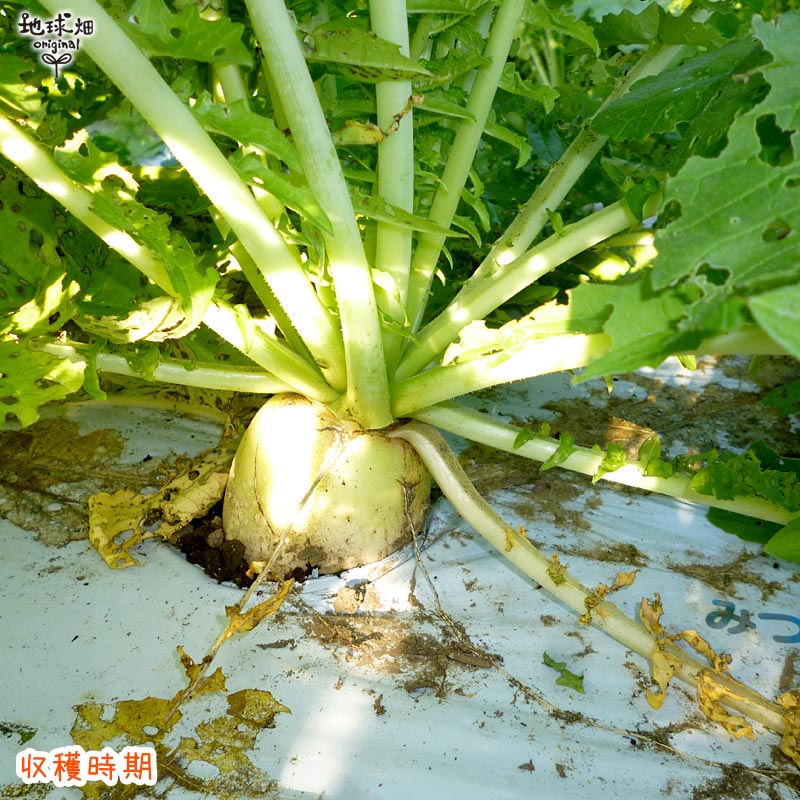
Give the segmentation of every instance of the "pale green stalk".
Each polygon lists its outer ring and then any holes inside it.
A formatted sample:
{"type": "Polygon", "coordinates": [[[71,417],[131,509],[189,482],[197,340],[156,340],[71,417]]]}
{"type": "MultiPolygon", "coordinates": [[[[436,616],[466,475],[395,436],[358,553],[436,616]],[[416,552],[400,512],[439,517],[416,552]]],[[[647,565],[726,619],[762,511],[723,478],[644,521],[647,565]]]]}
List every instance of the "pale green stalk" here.
{"type": "MultiPolygon", "coordinates": [[[[161,356],[160,361],[149,377],[155,381],[214,390],[269,394],[295,391],[294,387],[266,373],[261,368],[235,367],[212,364],[199,364],[195,362],[186,362],[161,356]]],[[[141,378],[140,374],[132,368],[124,356],[101,352],[94,355],[94,365],[99,372],[141,378]]],[[[55,356],[75,362],[87,362],[90,357],[81,352],[80,347],[69,344],[54,343],[45,345],[40,350],[55,356]]]]}
{"type": "Polygon", "coordinates": [[[552,34],[552,31],[548,30],[544,33],[545,44],[544,51],[546,60],[548,65],[549,81],[549,85],[553,87],[558,87],[562,82],[562,73],[559,61],[558,50],[559,46],[552,34]]]}
{"type": "MultiPolygon", "coordinates": [[[[246,186],[187,107],[181,102],[144,55],[95,0],[74,0],[70,6],[72,15],[94,20],[98,33],[82,41],[82,47],[117,86],[161,138],[224,217],[257,264],[278,300],[315,357],[327,363],[327,376],[333,385],[343,385],[343,361],[340,334],[331,315],[322,304],[301,265],[288,248],[246,186]]],[[[55,15],[64,5],[52,0],[44,0],[43,5],[55,15]]]]}
{"type": "MultiPolygon", "coordinates": [[[[490,63],[479,69],[465,110],[472,116],[461,121],[429,213],[429,219],[444,229],[449,229],[454,216],[487,120],[518,24],[524,9],[525,0],[503,0],[496,14],[484,55],[490,63]]],[[[423,234],[418,241],[412,262],[408,296],[407,313],[414,332],[419,328],[438,260],[446,237],[440,234],[423,234]]]]}
{"type": "MultiPolygon", "coordinates": [[[[413,110],[401,117],[396,128],[378,144],[377,188],[379,196],[390,204],[413,213],[414,193],[414,163],[413,110]]],[[[392,277],[402,304],[406,302],[411,255],[412,233],[408,227],[377,221],[376,244],[374,268],[388,273],[392,277]]],[[[403,0],[370,0],[370,16],[373,32],[379,37],[399,45],[401,55],[409,56],[408,23],[406,4],[403,0]]],[[[397,116],[403,112],[412,94],[412,86],[410,80],[377,82],[376,90],[377,124],[384,131],[395,125],[397,116]]]]}
{"type": "MultiPolygon", "coordinates": [[[[376,87],[377,126],[384,131],[392,131],[378,145],[377,181],[375,188],[378,195],[388,203],[409,212],[414,210],[414,157],[413,108],[404,113],[412,94],[412,83],[408,80],[377,82],[376,87]]],[[[405,309],[407,297],[412,248],[412,232],[409,228],[378,220],[374,227],[374,256],[373,263],[376,285],[383,288],[377,295],[380,310],[402,328],[406,324],[405,309]]],[[[408,19],[405,0],[370,0],[370,15],[373,32],[379,37],[399,45],[401,55],[409,56],[408,19]]],[[[395,365],[404,341],[393,329],[386,327],[383,335],[385,358],[390,371],[395,365]]]]}
{"type": "Polygon", "coordinates": [[[588,335],[565,335],[505,346],[495,352],[423,371],[392,385],[392,408],[396,417],[414,416],[418,410],[437,403],[489,387],[550,373],[583,367],[590,361],[604,354],[610,346],[610,337],[603,333],[588,335]]]}
{"type": "MultiPolygon", "coordinates": [[[[765,331],[758,327],[752,326],[728,333],[723,334],[704,340],[694,352],[699,355],[792,355],[783,346],[775,342],[765,331]]],[[[686,353],[690,355],[694,353],[686,353]]]]}
{"type": "Polygon", "coordinates": [[[330,271],[333,281],[344,343],[347,380],[344,407],[338,410],[343,416],[353,418],[366,428],[381,428],[392,422],[380,322],[371,275],[349,192],[331,136],[289,14],[282,0],[248,0],[247,4],[269,73],[288,119],[292,135],[310,188],[332,225],[333,234],[325,236],[330,271]]]}
{"type": "Polygon", "coordinates": [[[531,57],[540,83],[545,86],[551,86],[550,79],[539,54],[535,47],[531,51],[531,57]]]}
{"type": "Polygon", "coordinates": [[[675,645],[661,642],[642,625],[626,615],[616,606],[576,580],[560,562],[549,559],[530,542],[524,530],[511,528],[488,504],[472,485],[455,456],[439,433],[429,425],[413,422],[388,433],[391,438],[402,438],[410,443],[421,457],[444,494],[461,516],[502,555],[549,593],[580,615],[580,619],[600,629],[632,651],[652,662],[662,646],[674,659],[678,677],[690,685],[696,685],[701,677],[711,675],[715,683],[727,690],[721,693],[720,702],[744,714],[774,731],[782,734],[786,729],[786,718],[780,706],[732,679],[722,670],[714,670],[675,645]]]}
{"type": "MultiPolygon", "coordinates": [[[[445,403],[434,407],[413,412],[413,417],[449,432],[488,446],[534,460],[544,462],[556,452],[560,443],[554,438],[537,435],[515,448],[515,444],[521,428],[500,421],[478,411],[453,403],[445,403]]],[[[765,500],[741,497],[730,500],[722,500],[710,495],[701,494],[688,487],[692,476],[680,475],[665,477],[647,476],[641,463],[635,462],[601,476],[601,480],[626,485],[699,504],[713,507],[785,525],[797,515],[765,500]]],[[[575,451],[557,466],[590,476],[596,475],[604,456],[584,447],[576,446],[575,451]]]]}
{"type": "MultiPolygon", "coordinates": [[[[488,273],[492,275],[520,256],[538,236],[548,220],[548,211],[555,211],[606,142],[608,137],[595,134],[591,129],[591,123],[587,122],[562,156],[549,170],[545,178],[503,234],[495,243],[471,278],[478,280],[488,273]]],[[[598,113],[628,92],[632,85],[642,78],[660,73],[677,57],[682,50],[681,46],[667,46],[658,44],[648,50],[615,88],[599,109],[598,113]]]]}
{"type": "Polygon", "coordinates": [[[204,324],[257,364],[282,381],[292,386],[294,390],[320,402],[330,403],[338,399],[338,394],[322,377],[315,367],[308,363],[302,356],[280,341],[265,334],[250,320],[243,324],[237,316],[235,310],[221,300],[215,300],[209,307],[203,319],[204,324]]]}
{"type": "Polygon", "coordinates": [[[422,330],[395,373],[395,380],[403,380],[417,374],[449,345],[469,322],[481,319],[539,278],[564,262],[607,238],[636,224],[637,220],[624,201],[619,201],[558,232],[518,257],[498,273],[484,273],[476,279],[472,279],[443,312],[422,330]]]}
{"type": "Polygon", "coordinates": [[[410,56],[413,60],[417,61],[423,56],[430,45],[430,37],[433,31],[435,24],[435,16],[432,14],[426,14],[421,16],[418,22],[412,39],[410,43],[410,56]]]}

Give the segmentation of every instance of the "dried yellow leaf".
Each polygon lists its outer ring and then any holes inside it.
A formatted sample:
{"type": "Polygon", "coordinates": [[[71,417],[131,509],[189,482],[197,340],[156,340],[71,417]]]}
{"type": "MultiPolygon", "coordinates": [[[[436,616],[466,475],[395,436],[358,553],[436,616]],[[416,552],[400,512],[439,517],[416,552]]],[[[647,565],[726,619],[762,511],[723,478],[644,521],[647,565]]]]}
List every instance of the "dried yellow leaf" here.
{"type": "Polygon", "coordinates": [[[129,490],[121,490],[113,494],[101,493],[89,498],[89,540],[111,568],[119,569],[141,564],[131,553],[132,549],[146,539],[156,536],[168,539],[189,522],[206,514],[223,496],[232,455],[230,451],[216,452],[209,451],[187,462],[180,471],[157,492],[147,495],[129,490]]]}
{"type": "Polygon", "coordinates": [[[634,570],[630,572],[622,571],[616,574],[615,582],[612,587],[612,591],[616,591],[623,588],[633,585],[638,571],[634,570]]]}
{"type": "Polygon", "coordinates": [[[667,652],[665,648],[672,643],[670,639],[659,639],[651,657],[652,678],[659,687],[659,692],[651,689],[646,693],[646,698],[650,706],[656,710],[660,709],[665,699],[669,682],[682,665],[679,657],[673,653],[667,652]]]}
{"type": "Polygon", "coordinates": [[[726,653],[717,654],[706,640],[695,630],[687,630],[678,634],[675,638],[679,638],[685,641],[700,655],[708,660],[714,672],[721,674],[729,674],[729,665],[732,659],[730,655],[726,653]]]}
{"type": "Polygon", "coordinates": [[[656,593],[652,603],[645,598],[642,599],[640,606],[640,617],[642,622],[649,632],[657,636],[664,635],[666,631],[660,623],[660,619],[663,613],[663,607],[661,601],[660,594],[656,593]]]}
{"type": "Polygon", "coordinates": [[[718,681],[717,674],[711,670],[704,670],[698,676],[697,684],[699,705],[704,714],[711,720],[721,725],[725,730],[736,738],[747,737],[753,740],[754,736],[753,728],[744,717],[730,713],[723,707],[722,702],[725,698],[732,698],[737,695],[727,685],[723,685],[718,681]]]}
{"type": "Polygon", "coordinates": [[[800,690],[794,690],[780,694],[777,699],[778,704],[785,709],[784,722],[785,727],[782,737],[780,748],[785,755],[794,761],[796,765],[800,768],[800,690]]]}
{"type": "Polygon", "coordinates": [[[550,561],[550,565],[547,570],[548,575],[555,585],[563,584],[566,580],[568,565],[562,565],[558,554],[552,553],[550,561]]]}
{"type": "Polygon", "coordinates": [[[224,675],[219,667],[211,676],[201,677],[206,665],[205,659],[198,664],[187,654],[182,646],[178,645],[177,649],[179,654],[180,660],[192,687],[192,696],[226,690],[226,680],[224,675]]]}
{"type": "Polygon", "coordinates": [[[275,595],[243,613],[239,612],[238,606],[231,606],[225,608],[230,620],[224,634],[226,638],[234,634],[252,630],[266,618],[276,613],[283,603],[294,585],[294,579],[288,579],[281,584],[275,595]]]}

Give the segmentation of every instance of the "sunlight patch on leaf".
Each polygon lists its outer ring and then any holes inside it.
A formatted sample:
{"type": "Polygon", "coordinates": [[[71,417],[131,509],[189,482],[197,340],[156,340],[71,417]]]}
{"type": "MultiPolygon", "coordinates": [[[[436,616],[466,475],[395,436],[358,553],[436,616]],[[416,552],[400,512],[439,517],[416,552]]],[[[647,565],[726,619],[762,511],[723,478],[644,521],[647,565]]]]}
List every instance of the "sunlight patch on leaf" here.
{"type": "Polygon", "coordinates": [[[74,362],[36,350],[27,342],[11,338],[0,343],[0,429],[4,428],[7,415],[14,415],[22,426],[30,425],[39,418],[41,408],[79,390],[83,384],[86,363],[82,361],[74,362]]]}

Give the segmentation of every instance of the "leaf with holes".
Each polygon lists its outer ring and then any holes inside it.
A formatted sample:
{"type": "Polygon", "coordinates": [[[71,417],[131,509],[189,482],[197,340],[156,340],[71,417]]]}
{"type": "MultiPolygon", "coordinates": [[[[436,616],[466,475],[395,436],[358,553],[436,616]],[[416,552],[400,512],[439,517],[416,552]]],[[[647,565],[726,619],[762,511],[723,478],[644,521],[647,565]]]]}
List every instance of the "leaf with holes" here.
{"type": "Polygon", "coordinates": [[[128,12],[126,28],[128,35],[146,52],[154,56],[166,56],[189,59],[204,62],[225,62],[249,66],[252,61],[248,50],[242,40],[243,26],[223,17],[214,21],[201,18],[197,5],[191,4],[173,14],[161,0],[138,0],[128,12]]]}
{"type": "Polygon", "coordinates": [[[799,281],[798,238],[800,227],[800,165],[792,148],[792,135],[800,126],[800,110],[796,96],[797,63],[800,58],[800,14],[786,14],[773,23],[756,22],[757,34],[774,58],[762,71],[771,88],[766,100],[735,120],[730,130],[728,147],[715,159],[691,158],[679,174],[668,182],[665,201],[679,204],[681,216],[656,236],[659,255],[652,279],[656,289],[672,284],[707,267],[723,271],[728,285],[752,294],[799,281]]]}

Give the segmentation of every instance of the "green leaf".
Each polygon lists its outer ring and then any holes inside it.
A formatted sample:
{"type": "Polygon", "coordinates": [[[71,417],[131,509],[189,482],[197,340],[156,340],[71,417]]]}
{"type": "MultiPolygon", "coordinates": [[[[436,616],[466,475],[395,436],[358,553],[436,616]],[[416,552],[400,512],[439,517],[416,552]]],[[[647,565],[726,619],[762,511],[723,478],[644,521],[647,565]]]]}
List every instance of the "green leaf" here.
{"type": "Polygon", "coordinates": [[[530,99],[542,105],[546,113],[550,112],[559,96],[559,91],[552,87],[523,80],[512,62],[508,62],[504,67],[499,85],[499,88],[512,94],[530,99]]]}
{"type": "Polygon", "coordinates": [[[770,337],[797,358],[800,358],[800,286],[792,285],[778,288],[761,294],[749,299],[748,305],[757,322],[770,337]]]}
{"type": "Polygon", "coordinates": [[[203,93],[192,108],[193,113],[207,131],[223,135],[243,145],[252,145],[260,148],[284,162],[289,168],[297,171],[301,170],[300,159],[295,149],[283,133],[278,129],[273,120],[251,110],[244,99],[228,104],[214,102],[209,93],[203,93]]]}
{"type": "Polygon", "coordinates": [[[25,114],[33,114],[40,107],[42,100],[42,93],[31,86],[28,80],[25,80],[21,77],[41,69],[36,63],[29,59],[9,54],[4,54],[0,60],[0,101],[8,105],[13,111],[25,114]]]}
{"type": "Polygon", "coordinates": [[[64,324],[72,313],[67,304],[79,287],[71,281],[63,256],[64,247],[80,234],[80,226],[75,226],[72,221],[66,221],[60,235],[53,223],[56,214],[61,214],[55,203],[39,189],[26,180],[18,179],[11,173],[0,174],[0,239],[3,243],[0,249],[0,334],[42,332],[50,328],[48,319],[57,312],[61,313],[60,324],[64,324]]]}
{"type": "Polygon", "coordinates": [[[601,329],[611,337],[612,346],[608,353],[592,362],[580,376],[581,380],[630,371],[643,365],[658,366],[670,352],[693,349],[702,337],[682,333],[677,323],[688,314],[689,301],[677,288],[657,292],[653,291],[651,271],[646,271],[636,282],[625,284],[585,284],[570,292],[570,304],[573,308],[572,328],[580,322],[586,330],[574,332],[596,332],[597,322],[605,315],[609,317],[601,329]]]}
{"type": "Polygon", "coordinates": [[[245,154],[238,150],[230,159],[233,166],[248,183],[259,186],[275,196],[283,205],[287,206],[312,222],[327,233],[332,234],[333,230],[330,221],[308,187],[304,185],[298,186],[294,184],[284,175],[269,169],[258,155],[253,153],[245,154]]]}
{"type": "Polygon", "coordinates": [[[597,56],[599,53],[599,46],[592,27],[588,24],[567,13],[548,7],[541,3],[528,3],[523,14],[524,21],[536,28],[552,31],[578,40],[586,44],[597,56]]]}
{"type": "MultiPolygon", "coordinates": [[[[717,269],[728,285],[757,294],[756,289],[768,290],[797,283],[800,277],[796,240],[800,226],[800,161],[774,165],[765,160],[759,129],[759,120],[770,119],[785,132],[800,129],[800,107],[797,103],[794,84],[800,64],[800,11],[781,15],[774,24],[756,23],[757,32],[774,58],[762,70],[772,89],[764,101],[735,120],[729,131],[729,144],[716,159],[691,158],[677,175],[668,181],[664,202],[679,204],[681,216],[657,234],[658,255],[654,272],[654,287],[664,287],[705,268],[717,269]]],[[[754,306],[773,327],[786,306],[777,294],[754,306]]]]}
{"type": "Polygon", "coordinates": [[[785,417],[800,411],[800,380],[796,380],[774,389],[765,396],[762,400],[763,404],[773,407],[778,408],[785,417]]]}
{"type": "Polygon", "coordinates": [[[474,193],[464,188],[461,192],[461,197],[464,202],[471,207],[482,229],[487,232],[490,228],[491,222],[489,211],[478,193],[474,193]]]}
{"type": "Polygon", "coordinates": [[[28,341],[0,340],[0,402],[3,412],[0,416],[0,429],[5,428],[5,421],[8,415],[16,416],[23,427],[33,423],[38,419],[40,407],[61,399],[81,389],[86,363],[76,362],[33,349],[28,341]]]}
{"type": "Polygon", "coordinates": [[[745,73],[761,61],[761,48],[757,43],[749,41],[734,41],[716,50],[702,53],[675,67],[639,81],[623,96],[596,115],[592,122],[594,131],[620,141],[643,139],[652,133],[674,130],[679,122],[690,121],[703,112],[712,100],[736,73],[745,73]]]}
{"type": "Polygon", "coordinates": [[[627,464],[627,455],[625,450],[620,446],[612,442],[608,444],[602,460],[596,472],[592,477],[592,482],[595,483],[607,473],[616,471],[627,464]]]}
{"type": "Polygon", "coordinates": [[[719,33],[711,26],[695,21],[688,12],[675,17],[655,3],[652,3],[637,13],[625,9],[617,15],[607,14],[598,22],[594,24],[594,30],[601,45],[614,46],[649,43],[657,40],[665,44],[690,44],[706,48],[719,39],[719,33]]]}
{"type": "Polygon", "coordinates": [[[576,449],[573,436],[566,432],[562,432],[559,437],[558,447],[554,453],[541,465],[540,471],[546,471],[563,463],[576,449]]]}
{"type": "Polygon", "coordinates": [[[409,14],[462,14],[471,13],[470,4],[459,0],[408,0],[407,7],[409,14]]]}
{"type": "Polygon", "coordinates": [[[439,226],[423,217],[415,215],[389,203],[377,196],[369,196],[354,192],[352,198],[355,211],[357,215],[415,230],[434,234],[460,238],[465,236],[450,229],[446,229],[439,226]]]}
{"type": "Polygon", "coordinates": [[[738,116],[729,129],[727,147],[715,158],[691,157],[677,175],[668,179],[664,198],[673,220],[655,233],[658,253],[654,266],[631,284],[611,286],[582,285],[570,296],[578,318],[589,318],[604,307],[613,311],[602,329],[612,337],[612,349],[588,366],[581,379],[635,369],[645,364],[655,366],[671,353],[692,352],[706,339],[750,326],[754,317],[791,352],[797,352],[797,285],[800,281],[800,261],[797,257],[797,232],[800,228],[800,161],[792,156],[790,132],[800,129],[800,112],[792,86],[800,65],[800,11],[780,15],[773,24],[756,21],[756,32],[774,59],[761,69],[771,89],[763,102],[738,116]]]}
{"type": "MultiPolygon", "coordinates": [[[[173,312],[163,312],[162,323],[148,333],[148,338],[159,336],[170,337],[183,335],[199,324],[211,300],[218,276],[215,269],[196,256],[190,244],[181,233],[171,230],[169,218],[139,203],[131,194],[130,190],[113,185],[102,185],[94,194],[93,210],[102,218],[118,229],[129,233],[134,240],[150,250],[160,258],[167,270],[172,290],[171,295],[179,300],[183,318],[179,324],[173,312]]],[[[159,302],[154,312],[157,318],[165,306],[159,302]]],[[[110,335],[110,330],[100,335],[110,335]]]]}
{"type": "Polygon", "coordinates": [[[637,13],[626,9],[617,14],[606,14],[597,22],[592,25],[598,41],[603,46],[613,46],[648,43],[656,39],[663,14],[659,6],[654,3],[650,3],[637,13]]]}
{"type": "Polygon", "coordinates": [[[748,496],[760,498],[776,504],[790,511],[800,510],[800,478],[793,471],[763,468],[756,453],[751,449],[739,455],[721,454],[714,450],[698,456],[684,458],[684,462],[691,467],[692,463],[699,468],[690,483],[690,488],[702,494],[711,495],[721,499],[733,499],[738,496],[748,496]]]}
{"type": "Polygon", "coordinates": [[[484,132],[488,135],[512,146],[518,151],[518,156],[515,168],[518,169],[523,166],[530,160],[532,153],[532,149],[526,138],[497,123],[487,123],[484,128],[484,132]]]}
{"type": "Polygon", "coordinates": [[[529,441],[536,439],[538,436],[535,432],[526,427],[523,427],[516,436],[512,448],[517,449],[529,441]]]}
{"type": "Polygon", "coordinates": [[[401,53],[399,46],[378,37],[373,33],[353,28],[347,28],[339,30],[316,30],[303,36],[303,46],[306,59],[311,62],[334,64],[347,74],[359,80],[370,82],[430,78],[434,75],[427,69],[401,53]]]}
{"type": "Polygon", "coordinates": [[[660,191],[660,184],[654,177],[650,176],[640,183],[633,183],[624,193],[625,199],[632,213],[641,222],[644,218],[644,207],[648,200],[660,191]]]}
{"type": "Polygon", "coordinates": [[[672,464],[661,459],[662,446],[659,435],[654,435],[643,442],[638,451],[637,458],[643,468],[645,475],[653,477],[670,477],[674,472],[674,468],[672,464]]]}
{"type": "Polygon", "coordinates": [[[749,449],[756,457],[761,465],[766,469],[775,470],[783,472],[792,472],[800,479],[800,458],[795,458],[782,456],[772,448],[767,445],[762,439],[753,443],[749,449]]]}
{"type": "Polygon", "coordinates": [[[705,518],[716,527],[745,541],[756,542],[762,544],[766,544],[782,526],[778,524],[735,513],[731,511],[710,507],[705,518]]]}
{"type": "Polygon", "coordinates": [[[691,13],[684,12],[677,17],[659,7],[661,17],[658,32],[658,39],[663,43],[669,45],[692,45],[702,47],[708,47],[719,40],[720,36],[718,32],[710,26],[694,20],[691,13]]]}
{"type": "Polygon", "coordinates": [[[774,557],[780,558],[800,564],[800,518],[796,518],[775,534],[764,547],[765,552],[774,557]]]}
{"type": "Polygon", "coordinates": [[[201,18],[197,4],[188,5],[178,12],[172,14],[162,0],[137,0],[128,13],[124,27],[131,39],[143,50],[153,56],[166,56],[203,62],[227,62],[247,66],[252,64],[250,53],[242,40],[243,26],[224,17],[212,21],[201,18]]]}
{"type": "Polygon", "coordinates": [[[560,673],[556,680],[556,684],[570,688],[582,694],[585,693],[583,682],[584,678],[583,674],[578,675],[570,671],[567,667],[566,662],[562,662],[556,661],[549,656],[547,652],[543,653],[543,663],[548,667],[560,673]]]}
{"type": "Polygon", "coordinates": [[[474,116],[461,105],[457,102],[446,97],[441,91],[434,90],[423,95],[423,101],[419,105],[415,106],[415,111],[426,112],[452,118],[474,120],[474,116]]]}

